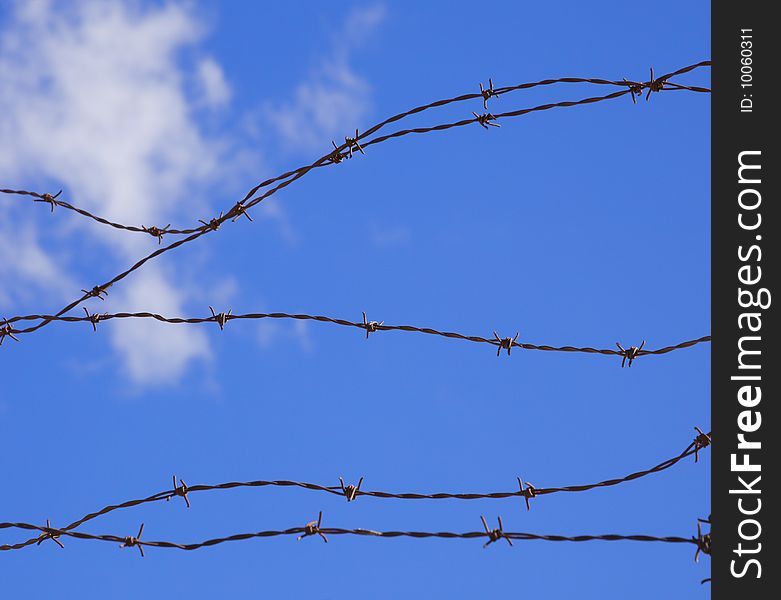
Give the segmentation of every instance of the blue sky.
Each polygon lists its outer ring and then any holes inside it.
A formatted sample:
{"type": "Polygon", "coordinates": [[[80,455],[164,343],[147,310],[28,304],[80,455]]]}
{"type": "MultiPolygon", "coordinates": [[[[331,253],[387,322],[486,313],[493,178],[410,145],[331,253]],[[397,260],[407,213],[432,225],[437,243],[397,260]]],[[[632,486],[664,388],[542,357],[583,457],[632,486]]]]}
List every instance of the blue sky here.
{"type": "MultiPolygon", "coordinates": [[[[709,421],[709,345],[639,359],[629,370],[615,357],[516,350],[500,357],[488,346],[400,332],[374,334],[316,323],[249,321],[191,326],[136,322],[52,325],[0,347],[0,437],[4,446],[0,520],[63,524],[108,504],[164,490],[174,472],[190,484],[277,478],[332,484],[364,478],[365,489],[427,492],[512,490],[519,474],[539,487],[586,483],[624,475],[677,455],[709,421]]],[[[710,333],[709,96],[676,92],[541,113],[503,121],[501,128],[468,127],[374,145],[359,159],[311,173],[253,210],[254,223],[242,220],[160,258],[112,289],[106,303],[90,302],[90,310],[151,310],[174,316],[205,316],[210,304],[219,310],[303,312],[359,320],[364,309],[371,319],[491,336],[493,330],[537,344],[613,347],[616,341],[656,348],[710,333]]],[[[661,73],[710,58],[709,5],[703,2],[522,4],[412,3],[113,3],[0,2],[0,184],[4,187],[63,192],[62,199],[128,224],[189,226],[218,215],[264,178],[312,161],[345,135],[424,102],[475,91],[491,77],[497,86],[562,76],[647,79],[649,66],[661,73]]],[[[693,547],[622,542],[496,544],[483,551],[480,541],[338,538],[326,543],[288,538],[249,541],[190,552],[149,548],[146,559],[108,544],[67,540],[64,552],[51,542],[0,555],[3,591],[10,597],[112,597],[265,593],[288,597],[470,597],[517,592],[546,597],[689,598],[708,594],[709,558],[693,564],[693,547]]],[[[189,511],[178,501],[119,511],[84,525],[85,532],[130,535],[144,522],[146,538],[190,542],[233,533],[300,526],[324,511],[327,526],[470,532],[501,515],[507,530],[570,535],[600,533],[692,535],[698,518],[709,515],[709,450],[663,473],[608,489],[536,499],[529,513],[518,500],[393,501],[363,497],[354,502],[305,490],[264,488],[193,495],[189,511]]],[[[0,316],[52,312],[158,247],[151,237],[114,230],[21,197],[0,197],[0,316]]],[[[491,99],[490,110],[503,111],[603,94],[603,87],[562,84],[491,99]]],[[[409,123],[427,125],[469,117],[483,106],[476,100],[417,115],[409,123]]],[[[705,68],[680,81],[708,86],[705,68]]],[[[25,534],[3,531],[0,544],[25,539],[25,534]]]]}

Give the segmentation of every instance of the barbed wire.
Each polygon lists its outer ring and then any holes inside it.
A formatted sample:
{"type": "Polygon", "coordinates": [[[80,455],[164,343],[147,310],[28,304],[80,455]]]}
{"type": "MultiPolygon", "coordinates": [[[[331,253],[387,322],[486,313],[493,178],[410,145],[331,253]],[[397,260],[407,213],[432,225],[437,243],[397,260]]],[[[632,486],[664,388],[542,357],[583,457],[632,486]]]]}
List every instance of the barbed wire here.
{"type": "MultiPolygon", "coordinates": [[[[491,79],[489,88],[484,89],[482,83],[478,84],[481,92],[462,95],[425,104],[395,115],[371,127],[360,136],[357,130],[354,138],[346,138],[346,145],[339,146],[333,145],[336,152],[341,154],[341,149],[348,148],[350,158],[353,144],[366,137],[375,133],[387,125],[430,109],[479,98],[483,99],[483,108],[487,110],[487,101],[515,91],[563,83],[573,83],[615,86],[625,88],[623,96],[628,90],[633,99],[646,88],[650,97],[651,91],[685,90],[694,92],[709,93],[711,89],[699,86],[687,86],[668,81],[669,78],[680,75],[700,67],[710,65],[710,61],[704,61],[654,79],[652,70],[649,82],[638,82],[626,80],[612,80],[597,78],[567,77],[548,79],[495,88],[491,79]]],[[[62,190],[54,194],[12,189],[0,189],[0,193],[28,196],[35,202],[48,203],[53,213],[56,206],[70,210],[104,225],[120,230],[151,235],[161,243],[164,235],[188,235],[209,229],[210,225],[202,221],[200,227],[182,228],[171,228],[170,223],[164,227],[127,225],[107,219],[63,200],[59,200],[62,190]]],[[[419,133],[441,130],[444,126],[433,128],[424,128],[399,132],[366,142],[363,146],[372,145],[393,137],[397,137],[411,133],[419,133]]],[[[560,103],[496,115],[496,118],[514,116],[555,107],[573,106],[584,101],[573,104],[560,103]]],[[[257,190],[278,180],[284,179],[307,167],[301,167],[259,184],[246,198],[254,194],[257,190]]],[[[485,116],[475,114],[475,119],[451,124],[447,128],[477,122],[483,124],[485,116]]],[[[244,214],[251,220],[245,207],[233,206],[240,213],[231,218],[244,214]]],[[[340,163],[343,157],[335,160],[340,163]]]]}
{"type": "MultiPolygon", "coordinates": [[[[318,534],[326,543],[329,535],[347,535],[382,538],[393,538],[406,537],[418,539],[432,538],[449,539],[470,539],[487,538],[484,548],[504,538],[511,547],[513,540],[522,541],[582,542],[593,541],[628,541],[688,544],[696,546],[695,562],[701,553],[711,554],[711,534],[702,534],[699,523],[697,536],[655,536],[643,534],[607,534],[566,536],[562,535],[504,531],[502,519],[498,517],[498,527],[490,528],[484,517],[480,517],[484,530],[463,532],[397,531],[380,531],[368,529],[350,529],[322,526],[322,510],[317,519],[304,525],[281,530],[268,530],[249,533],[242,533],[195,543],[184,544],[168,541],[141,540],[144,528],[143,522],[135,536],[100,535],[54,528],[26,523],[0,522],[0,529],[14,528],[39,531],[38,544],[50,538],[64,548],[59,538],[64,536],[78,539],[118,543],[122,547],[138,547],[143,558],[143,547],[168,548],[190,551],[234,541],[283,536],[297,536],[298,540],[318,534]]],[[[10,550],[9,545],[0,545],[0,550],[10,550]]]]}
{"type": "Polygon", "coordinates": [[[240,320],[282,319],[309,320],[365,330],[367,339],[370,333],[382,331],[394,331],[413,332],[478,343],[490,344],[497,348],[497,357],[504,348],[509,355],[513,347],[528,350],[587,353],[622,357],[622,368],[627,361],[630,367],[633,361],[640,356],[659,355],[711,341],[710,335],[653,350],[643,349],[645,341],[641,343],[639,347],[631,346],[625,349],[617,342],[617,349],[601,349],[586,347],[540,345],[517,341],[519,333],[513,338],[507,337],[501,338],[495,330],[491,338],[410,325],[387,325],[382,321],[368,321],[364,311],[362,321],[353,321],[321,315],[282,313],[284,312],[235,314],[230,311],[217,313],[210,307],[211,315],[203,317],[167,317],[156,313],[146,312],[92,313],[84,308],[85,316],[31,315],[19,316],[3,321],[3,325],[0,329],[0,345],[6,335],[18,341],[15,335],[34,331],[35,327],[16,329],[12,324],[18,322],[44,320],[71,323],[88,322],[96,332],[98,323],[118,319],[150,319],[169,324],[194,324],[217,323],[221,331],[228,322],[240,320]]]}
{"type": "MultiPolygon", "coordinates": [[[[89,513],[64,527],[61,531],[72,531],[87,522],[112,512],[155,502],[170,500],[181,496],[189,509],[190,505],[189,495],[194,493],[242,488],[275,487],[295,487],[344,497],[351,502],[362,496],[384,499],[417,500],[440,500],[445,499],[466,500],[523,498],[527,509],[530,510],[530,499],[556,493],[569,493],[582,492],[604,487],[611,487],[669,469],[685,458],[694,455],[697,463],[699,451],[710,446],[712,442],[712,435],[694,427],[698,435],[693,440],[681,453],[650,468],[623,476],[594,483],[553,487],[537,487],[517,476],[518,490],[501,492],[464,493],[446,492],[424,494],[411,492],[395,493],[380,491],[360,490],[364,478],[362,476],[357,485],[345,484],[341,476],[339,485],[328,486],[314,483],[285,480],[259,480],[239,482],[234,481],[216,484],[203,484],[188,486],[184,481],[173,476],[172,488],[141,498],[106,506],[97,511],[89,513]]],[[[37,537],[0,549],[13,550],[40,543],[37,537]]]]}
{"type": "MultiPolygon", "coordinates": [[[[409,110],[389,118],[361,133],[356,132],[354,137],[345,137],[345,143],[338,146],[333,142],[334,149],[309,165],[292,170],[257,184],[227,212],[221,212],[218,217],[200,221],[202,225],[196,229],[176,230],[155,227],[143,228],[161,242],[163,235],[176,232],[187,236],[154,251],[108,281],[89,290],[82,290],[83,295],[58,311],[52,317],[59,317],[69,312],[87,299],[107,294],[109,288],[140,268],[149,261],[184,244],[191,242],[206,234],[218,230],[224,222],[235,221],[243,215],[252,220],[247,211],[273,194],[289,185],[314,169],[342,162],[353,157],[353,148],[363,149],[387,140],[409,135],[441,131],[474,123],[486,126],[487,122],[558,108],[572,107],[606,101],[630,94],[633,101],[643,90],[647,90],[646,100],[652,93],[680,90],[707,93],[710,89],[694,86],[686,86],[668,81],[673,77],[710,65],[711,61],[702,61],[655,78],[651,69],[651,80],[644,82],[567,78],[560,80],[544,80],[551,83],[566,81],[607,85],[618,85],[626,89],[602,96],[548,104],[493,115],[488,113],[473,118],[435,126],[407,129],[370,139],[365,139],[388,124],[436,106],[480,97],[486,102],[491,97],[500,95],[516,89],[547,84],[541,81],[491,90],[481,88],[481,92],[439,101],[409,110]],[[278,184],[258,196],[254,195],[261,189],[274,183],[278,184]]],[[[61,202],[51,195],[8,189],[9,194],[18,192],[55,205],[61,202]]],[[[53,322],[54,318],[46,318],[25,332],[31,333],[53,322]]],[[[108,225],[125,227],[117,223],[112,223],[104,219],[108,225]]],[[[9,319],[5,325],[15,320],[9,319]]]]}

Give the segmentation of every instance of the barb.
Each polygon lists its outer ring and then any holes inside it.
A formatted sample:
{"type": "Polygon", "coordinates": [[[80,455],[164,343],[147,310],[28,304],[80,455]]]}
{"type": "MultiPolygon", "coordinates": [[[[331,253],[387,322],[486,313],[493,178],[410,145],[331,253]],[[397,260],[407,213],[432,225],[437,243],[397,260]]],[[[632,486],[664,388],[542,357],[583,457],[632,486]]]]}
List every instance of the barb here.
{"type": "Polygon", "coordinates": [[[191,507],[190,502],[187,495],[188,493],[188,488],[185,482],[180,478],[180,486],[177,486],[176,479],[177,479],[175,474],[172,478],[173,482],[173,488],[170,497],[165,498],[166,501],[170,501],[171,497],[177,496],[181,496],[184,500],[188,509],[191,507]]]}
{"type": "Polygon", "coordinates": [[[224,218],[223,212],[220,213],[219,217],[213,218],[208,221],[198,220],[203,225],[204,231],[217,231],[222,223],[224,218]]]}
{"type": "Polygon", "coordinates": [[[103,301],[108,294],[107,289],[112,284],[105,284],[101,286],[95,286],[89,291],[84,289],[80,290],[86,295],[82,298],[85,299],[92,297],[95,297],[103,301]]]}
{"type": "Polygon", "coordinates": [[[363,321],[363,326],[366,331],[366,339],[369,339],[369,334],[377,331],[379,327],[381,327],[384,323],[384,321],[376,322],[378,321],[367,321],[367,319],[365,311],[362,311],[363,321]]]}
{"type": "MultiPolygon", "coordinates": [[[[60,535],[51,533],[42,533],[38,538],[36,545],[40,545],[41,543],[47,539],[53,540],[60,548],[64,549],[64,545],[62,543],[59,539],[60,535]]],[[[46,528],[49,529],[51,528],[50,520],[48,518],[46,521],[46,528]]]]}
{"type": "Polygon", "coordinates": [[[487,111],[487,102],[490,98],[494,97],[498,98],[499,95],[494,89],[493,83],[491,78],[489,78],[489,85],[487,89],[484,89],[482,83],[479,84],[480,90],[480,95],[482,96],[484,109],[487,111]]]}
{"type": "Polygon", "coordinates": [[[241,217],[241,216],[245,216],[250,222],[254,222],[252,218],[247,211],[242,200],[235,205],[233,211],[237,214],[231,219],[233,223],[241,217]]]}
{"type": "Polygon", "coordinates": [[[97,324],[106,316],[105,312],[103,315],[96,313],[91,314],[86,307],[82,307],[86,315],[85,321],[86,320],[91,323],[93,328],[94,332],[97,332],[97,324]]]}
{"type": "Polygon", "coordinates": [[[214,309],[210,306],[209,306],[212,316],[212,320],[217,322],[221,331],[223,331],[226,323],[231,319],[232,308],[226,314],[225,312],[215,313],[214,309]]]}
{"type": "Polygon", "coordinates": [[[340,149],[332,139],[332,145],[334,149],[328,156],[329,161],[334,164],[339,164],[348,157],[342,154],[341,153],[340,149]]]}
{"type": "Polygon", "coordinates": [[[497,345],[497,357],[499,357],[502,349],[506,349],[508,356],[511,354],[511,350],[514,345],[517,345],[517,340],[519,336],[519,332],[516,332],[515,338],[506,337],[501,339],[494,329],[493,333],[496,345],[497,345]]]}
{"type": "Polygon", "coordinates": [[[49,203],[51,208],[50,212],[54,213],[54,208],[59,203],[55,200],[63,193],[61,188],[54,196],[48,193],[41,194],[40,198],[34,198],[33,202],[42,202],[49,203]]]}
{"type": "Polygon", "coordinates": [[[345,143],[348,148],[349,158],[353,158],[353,148],[357,149],[360,153],[366,155],[358,140],[360,139],[359,132],[357,128],[355,131],[355,137],[351,137],[345,136],[345,143]]]}
{"type": "Polygon", "coordinates": [[[138,546],[141,556],[144,557],[144,553],[143,546],[148,544],[140,540],[144,527],[144,522],[140,526],[138,534],[134,537],[135,536],[126,536],[123,541],[120,547],[129,547],[138,546]]]}
{"type": "Polygon", "coordinates": [[[699,450],[703,449],[709,446],[712,442],[710,433],[705,433],[696,426],[694,428],[698,434],[695,438],[693,444],[694,444],[695,462],[698,462],[698,454],[699,450]]]}
{"type": "MultiPolygon", "coordinates": [[[[500,492],[463,493],[445,492],[424,494],[412,492],[394,493],[383,491],[372,491],[360,490],[363,478],[361,477],[357,486],[345,485],[341,477],[339,486],[327,486],[314,483],[285,480],[260,480],[241,482],[228,482],[210,485],[206,484],[187,486],[180,479],[181,487],[177,489],[175,477],[173,487],[144,498],[130,500],[117,504],[107,506],[99,510],[88,514],[63,528],[66,532],[73,530],[89,521],[114,511],[130,508],[149,503],[167,500],[182,494],[190,507],[186,494],[239,488],[280,487],[293,487],[345,497],[350,502],[361,496],[365,496],[383,499],[418,500],[441,500],[445,499],[466,500],[500,499],[524,497],[528,511],[530,498],[557,493],[576,493],[604,487],[611,487],[669,469],[682,460],[698,452],[697,444],[694,440],[681,453],[650,468],[632,473],[619,478],[610,479],[593,483],[558,487],[538,488],[527,482],[525,490],[522,479],[518,477],[519,490],[500,492]]],[[[4,549],[20,549],[37,542],[38,538],[32,539],[10,546],[4,549]]]]}
{"type": "Polygon", "coordinates": [[[18,332],[7,319],[3,319],[3,324],[0,328],[0,346],[2,346],[5,337],[9,337],[15,341],[20,341],[14,334],[18,332]]]}
{"type": "Polygon", "coordinates": [[[616,341],[616,345],[621,352],[618,354],[622,355],[622,361],[621,366],[623,369],[628,359],[628,367],[632,367],[632,362],[639,356],[645,344],[645,340],[644,339],[639,347],[631,346],[626,350],[616,341]]]}
{"type": "Polygon", "coordinates": [[[519,486],[520,493],[524,498],[527,511],[530,511],[530,499],[536,497],[537,493],[536,489],[530,482],[526,481],[526,488],[524,488],[524,483],[520,475],[517,479],[519,486]]]}
{"type": "Polygon", "coordinates": [[[170,223],[161,229],[155,226],[148,227],[142,226],[142,228],[145,232],[158,239],[159,246],[162,242],[164,234],[171,233],[169,229],[171,225],[170,223]]]}
{"type": "MultiPolygon", "coordinates": [[[[195,229],[168,230],[167,234],[179,233],[187,236],[146,256],[102,286],[104,289],[120,281],[153,259],[182,245],[193,241],[208,233],[217,230],[221,224],[263,201],[269,196],[286,187],[312,170],[340,161],[335,159],[335,153],[341,155],[342,150],[347,149],[350,156],[354,146],[361,140],[360,152],[371,145],[407,135],[441,131],[474,123],[475,119],[470,119],[429,127],[402,130],[370,139],[365,139],[387,125],[429,109],[475,98],[482,98],[483,94],[474,93],[434,102],[414,108],[389,118],[368,129],[362,134],[346,139],[346,144],[335,149],[309,165],[292,170],[257,184],[231,210],[208,222],[200,221],[202,225],[195,229]],[[277,183],[259,196],[254,196],[258,191],[277,183]]],[[[631,93],[632,87],[628,87],[626,81],[615,81],[591,78],[558,78],[495,89],[495,95],[508,93],[512,91],[557,83],[584,83],[617,86],[622,90],[603,96],[587,98],[581,100],[553,103],[494,115],[496,119],[514,117],[552,109],[578,106],[615,99],[631,93]]],[[[669,79],[701,67],[710,66],[710,61],[701,61],[657,78],[669,84],[669,79]]],[[[149,231],[141,227],[128,227],[99,218],[73,206],[76,211],[108,225],[132,231],[139,231],[149,235],[149,231]]],[[[57,312],[56,317],[67,313],[90,296],[85,292],[84,296],[75,300],[57,312]]],[[[684,89],[694,92],[709,92],[709,88],[699,88],[695,86],[676,86],[672,88],[668,86],[661,89],[684,89]]],[[[32,192],[12,190],[0,190],[6,193],[18,193],[35,197],[42,196],[32,192]]],[[[52,320],[44,320],[27,331],[33,331],[50,324],[52,320]]],[[[638,84],[649,90],[652,82],[638,84]]],[[[62,201],[57,200],[58,205],[65,206],[62,201]]]]}
{"type": "Polygon", "coordinates": [[[360,488],[363,481],[363,477],[361,477],[357,486],[349,485],[345,486],[343,478],[339,477],[340,484],[341,490],[343,494],[346,498],[347,502],[351,502],[355,500],[357,496],[360,492],[360,488]]]}
{"type": "MultiPolygon", "coordinates": [[[[711,555],[711,533],[703,534],[702,531],[701,524],[704,523],[711,524],[710,517],[707,519],[697,519],[697,537],[693,538],[697,546],[697,548],[694,559],[695,563],[699,561],[699,554],[702,553],[707,555],[711,555]]],[[[700,583],[705,583],[705,579],[704,581],[700,583]]]]}
{"type": "MultiPolygon", "coordinates": [[[[190,551],[229,542],[260,538],[296,535],[299,539],[316,533],[325,539],[325,535],[346,535],[381,538],[393,538],[406,537],[418,539],[432,538],[447,539],[472,539],[489,538],[485,546],[504,537],[512,547],[512,540],[532,541],[575,542],[600,541],[630,541],[687,544],[693,544],[699,547],[700,543],[695,537],[657,536],[641,534],[624,535],[620,534],[580,535],[571,536],[502,531],[501,519],[499,529],[490,530],[484,520],[485,531],[453,532],[407,531],[380,531],[368,529],[321,528],[319,522],[282,530],[268,530],[251,533],[242,533],[195,543],[184,544],[168,541],[152,541],[139,539],[143,529],[143,523],[137,536],[120,536],[108,534],[100,535],[45,527],[27,523],[0,522],[0,529],[13,528],[27,530],[36,530],[53,536],[66,536],[78,539],[119,543],[121,547],[138,547],[144,557],[143,547],[168,548],[190,551]]],[[[0,546],[0,550],[9,550],[12,546],[5,544],[0,546]]]]}
{"type": "Polygon", "coordinates": [[[475,121],[483,127],[484,129],[488,129],[489,126],[497,127],[501,127],[501,125],[493,122],[497,117],[487,112],[481,115],[474,112],[471,113],[475,116],[475,121]]]}
{"type": "Polygon", "coordinates": [[[513,545],[511,539],[503,530],[503,524],[500,516],[497,517],[498,523],[498,527],[490,530],[485,519],[481,514],[481,520],[489,540],[485,543],[483,547],[486,548],[491,544],[501,539],[505,539],[511,547],[513,545]]]}
{"type": "MultiPolygon", "coordinates": [[[[146,312],[135,312],[105,313],[100,316],[101,321],[116,319],[151,319],[170,324],[197,324],[217,322],[222,331],[227,322],[237,320],[281,319],[308,320],[342,326],[359,328],[366,331],[366,338],[371,333],[379,331],[393,331],[412,332],[477,343],[489,344],[497,347],[497,357],[504,348],[509,355],[513,347],[525,350],[584,353],[623,357],[622,364],[629,358],[630,363],[639,356],[660,355],[712,341],[710,335],[653,350],[643,350],[644,343],[638,348],[630,347],[627,351],[617,344],[619,350],[588,347],[537,345],[518,341],[519,332],[512,338],[500,338],[497,332],[493,330],[493,338],[485,337],[410,325],[386,325],[384,321],[370,321],[362,310],[363,321],[356,322],[334,317],[319,315],[284,313],[260,313],[232,314],[232,311],[218,313],[210,306],[211,316],[186,318],[182,317],[167,317],[156,313],[146,312]]],[[[7,320],[5,327],[11,327],[14,334],[25,334],[36,330],[37,326],[21,329],[14,329],[11,324],[26,321],[46,321],[68,323],[91,321],[92,317],[45,315],[32,315],[18,316],[7,320]]],[[[0,335],[5,330],[0,327],[0,335]]]]}
{"type": "Polygon", "coordinates": [[[317,534],[322,538],[324,542],[328,542],[326,535],[322,532],[321,528],[322,516],[322,510],[319,513],[318,520],[309,522],[304,526],[304,533],[297,538],[299,541],[304,538],[313,535],[317,534]]]}

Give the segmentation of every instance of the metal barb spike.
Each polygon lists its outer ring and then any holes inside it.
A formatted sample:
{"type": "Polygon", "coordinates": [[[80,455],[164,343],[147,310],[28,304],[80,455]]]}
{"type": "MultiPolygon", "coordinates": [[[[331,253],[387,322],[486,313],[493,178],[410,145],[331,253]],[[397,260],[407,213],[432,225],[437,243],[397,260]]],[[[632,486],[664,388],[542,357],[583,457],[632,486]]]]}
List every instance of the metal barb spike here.
{"type": "Polygon", "coordinates": [[[199,221],[204,227],[213,231],[218,230],[221,224],[223,217],[223,212],[220,212],[219,217],[213,218],[208,222],[199,219],[199,221]]]}
{"type": "Polygon", "coordinates": [[[517,332],[513,338],[508,337],[500,338],[497,332],[493,331],[494,336],[497,347],[497,358],[500,354],[502,349],[506,349],[509,357],[512,347],[517,344],[517,340],[519,336],[519,332],[517,332]]]}
{"type": "Polygon", "coordinates": [[[125,537],[123,542],[120,546],[120,548],[138,546],[141,556],[144,557],[144,553],[142,544],[140,540],[144,527],[143,522],[136,537],[130,536],[125,537]]]}
{"type": "Polygon", "coordinates": [[[36,545],[40,545],[44,541],[48,539],[52,539],[60,548],[64,549],[64,545],[62,543],[58,538],[59,538],[61,534],[56,534],[50,531],[52,529],[49,518],[46,521],[46,530],[48,531],[43,532],[36,543],[36,545]]]}
{"type": "Polygon", "coordinates": [[[492,121],[496,120],[496,117],[490,113],[485,113],[479,116],[476,112],[472,112],[476,120],[483,128],[488,129],[489,126],[500,127],[501,125],[492,121]]]}
{"type": "Polygon", "coordinates": [[[0,329],[0,346],[1,346],[6,336],[18,342],[20,340],[13,334],[17,332],[12,325],[7,319],[3,319],[4,325],[0,329]]]}
{"type": "Polygon", "coordinates": [[[169,501],[173,496],[181,496],[184,498],[187,509],[191,506],[187,495],[188,493],[188,488],[185,482],[179,478],[180,486],[177,486],[176,475],[172,476],[173,483],[172,496],[167,497],[165,501],[169,501]]]}
{"type": "Polygon", "coordinates": [[[350,502],[356,499],[360,491],[360,489],[363,479],[363,477],[360,478],[357,486],[350,485],[345,485],[342,477],[339,477],[341,489],[348,502],[350,502]]]}
{"type": "Polygon", "coordinates": [[[524,483],[521,477],[517,477],[518,482],[520,491],[524,498],[527,510],[530,511],[530,498],[535,498],[537,494],[536,493],[536,488],[530,482],[526,481],[526,487],[524,490],[524,483]]]}
{"type": "Polygon", "coordinates": [[[358,141],[359,135],[358,128],[355,131],[355,137],[351,138],[352,137],[345,136],[345,142],[348,146],[349,158],[353,158],[353,148],[355,147],[360,153],[365,155],[365,153],[358,141]]]}
{"type": "Polygon", "coordinates": [[[232,313],[232,309],[229,309],[227,313],[223,312],[215,313],[214,309],[209,305],[213,320],[217,322],[221,331],[223,331],[226,324],[230,318],[232,313]]]}
{"type": "Polygon", "coordinates": [[[694,428],[698,434],[694,439],[695,449],[695,462],[698,462],[698,454],[699,450],[703,449],[710,445],[712,441],[711,435],[705,433],[696,426],[694,428]]]}
{"type": "Polygon", "coordinates": [[[507,541],[510,546],[513,546],[511,539],[505,536],[503,529],[503,525],[501,517],[497,517],[498,523],[498,528],[490,529],[489,528],[485,519],[481,514],[481,519],[487,536],[489,537],[489,541],[485,543],[483,547],[485,548],[491,544],[503,538],[507,541]]]}
{"type": "Polygon", "coordinates": [[[484,110],[487,110],[487,101],[492,97],[499,97],[499,94],[494,90],[493,83],[491,78],[489,78],[489,85],[487,89],[483,87],[482,83],[479,84],[481,96],[482,96],[484,105],[484,110]]]}
{"type": "Polygon", "coordinates": [[[254,222],[252,218],[247,211],[247,209],[244,205],[242,200],[235,205],[234,209],[237,215],[232,218],[232,223],[239,219],[242,215],[246,217],[250,222],[254,222]]]}
{"type": "Polygon", "coordinates": [[[54,195],[49,194],[51,193],[46,193],[42,194],[40,198],[33,198],[34,202],[45,202],[50,204],[51,208],[51,211],[53,214],[55,206],[59,203],[55,199],[60,196],[62,192],[62,188],[54,195]]]}
{"type": "Polygon", "coordinates": [[[322,515],[322,511],[320,511],[317,520],[306,523],[304,527],[304,533],[296,538],[299,541],[304,538],[313,535],[319,535],[323,540],[326,544],[328,542],[327,538],[321,530],[322,515]]]}
{"type": "Polygon", "coordinates": [[[622,356],[622,362],[621,366],[623,369],[628,359],[628,367],[631,367],[632,363],[640,354],[639,354],[646,343],[644,339],[639,347],[631,346],[627,349],[625,349],[616,341],[616,345],[619,349],[622,356]]]}
{"type": "Polygon", "coordinates": [[[172,225],[169,223],[163,228],[159,228],[155,226],[148,227],[142,226],[143,231],[158,239],[158,244],[162,244],[163,235],[167,234],[169,227],[172,225]]]}
{"type": "Polygon", "coordinates": [[[366,339],[369,339],[369,334],[377,331],[384,323],[384,321],[376,322],[378,321],[367,321],[366,313],[362,310],[363,320],[363,327],[366,331],[366,339]]]}

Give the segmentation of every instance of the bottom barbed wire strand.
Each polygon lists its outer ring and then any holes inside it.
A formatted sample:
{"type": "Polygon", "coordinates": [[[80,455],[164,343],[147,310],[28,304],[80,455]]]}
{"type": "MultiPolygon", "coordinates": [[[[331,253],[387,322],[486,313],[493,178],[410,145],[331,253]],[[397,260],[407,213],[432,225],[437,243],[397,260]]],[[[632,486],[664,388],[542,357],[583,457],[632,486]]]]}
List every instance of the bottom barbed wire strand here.
{"type": "MultiPolygon", "coordinates": [[[[490,344],[499,350],[506,349],[509,354],[511,348],[520,348],[526,350],[587,353],[622,357],[622,362],[626,360],[627,353],[631,351],[630,362],[641,356],[666,354],[672,351],[691,347],[698,344],[712,341],[709,335],[653,350],[631,347],[624,351],[618,343],[618,349],[585,347],[540,345],[517,341],[518,334],[513,338],[501,338],[494,332],[494,338],[477,336],[410,325],[387,325],[382,321],[366,321],[365,312],[362,321],[354,321],[322,315],[300,314],[278,312],[272,313],[258,313],[234,314],[222,312],[216,314],[210,306],[212,314],[208,316],[187,318],[181,317],[169,317],[150,312],[124,312],[100,314],[98,319],[103,322],[115,319],[151,319],[170,324],[200,324],[217,322],[222,331],[228,321],[240,320],[281,319],[309,320],[365,330],[367,335],[372,332],[391,331],[413,332],[478,343],[490,344]]],[[[95,315],[88,314],[84,316],[32,315],[18,316],[4,322],[10,327],[13,322],[41,320],[69,323],[88,322],[95,324],[95,315]]],[[[36,328],[20,329],[13,328],[13,334],[26,334],[36,328]]]]}
{"type": "MultiPolygon", "coordinates": [[[[421,539],[426,538],[461,539],[488,538],[489,543],[503,537],[508,540],[570,542],[605,541],[628,541],[693,544],[699,549],[703,545],[702,540],[695,537],[665,536],[656,536],[641,534],[624,535],[618,534],[582,535],[571,536],[542,534],[523,532],[506,532],[500,529],[481,531],[458,532],[396,531],[379,531],[368,529],[350,529],[330,527],[321,527],[318,522],[281,530],[269,530],[250,533],[242,533],[195,543],[185,544],[167,541],[141,540],[140,535],[143,530],[143,524],[137,536],[122,536],[107,534],[93,534],[76,531],[69,531],[26,523],[0,522],[0,529],[13,528],[38,531],[49,537],[67,536],[75,539],[101,541],[117,543],[124,547],[138,546],[143,557],[143,547],[169,548],[189,551],[233,541],[282,536],[295,536],[304,537],[317,533],[323,536],[349,535],[388,538],[407,537],[421,539]]],[[[12,549],[10,545],[0,545],[0,550],[12,549]]]]}
{"type": "MultiPolygon", "coordinates": [[[[620,478],[609,479],[595,483],[557,487],[537,488],[528,483],[526,489],[521,485],[519,490],[503,492],[465,493],[444,492],[427,494],[410,492],[396,493],[382,491],[360,490],[360,486],[348,486],[350,493],[347,497],[351,500],[364,496],[386,499],[421,500],[434,500],[449,499],[462,500],[501,499],[523,497],[528,508],[530,498],[556,493],[566,493],[581,492],[603,487],[611,487],[669,469],[683,459],[692,455],[698,456],[698,452],[711,444],[712,438],[710,431],[706,434],[695,428],[699,433],[690,444],[678,455],[645,470],[635,472],[620,478]]],[[[328,486],[312,483],[287,480],[260,480],[241,482],[231,482],[209,485],[177,486],[175,478],[173,488],[142,498],[107,506],[97,511],[88,514],[63,528],[64,531],[71,531],[91,520],[114,511],[173,498],[182,494],[187,499],[186,494],[247,487],[295,487],[328,493],[338,496],[346,496],[346,489],[344,484],[328,486]]],[[[3,548],[7,550],[20,549],[39,542],[40,536],[3,548]]]]}

